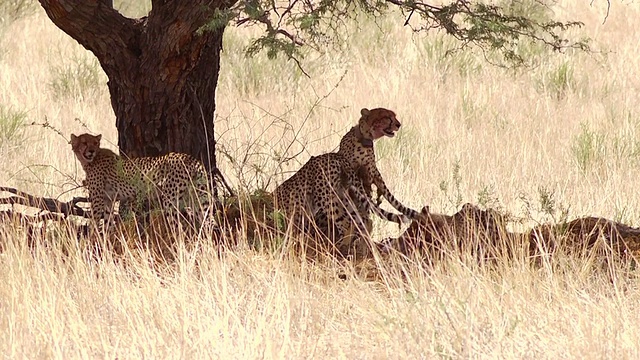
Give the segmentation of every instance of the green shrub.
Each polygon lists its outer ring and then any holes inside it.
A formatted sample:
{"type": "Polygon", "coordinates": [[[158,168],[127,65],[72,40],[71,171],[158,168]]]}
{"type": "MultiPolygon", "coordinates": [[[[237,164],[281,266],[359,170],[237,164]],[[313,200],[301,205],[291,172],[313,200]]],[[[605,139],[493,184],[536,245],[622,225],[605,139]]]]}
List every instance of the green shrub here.
{"type": "Polygon", "coordinates": [[[382,138],[376,141],[375,144],[376,155],[378,159],[383,159],[387,157],[392,157],[396,161],[401,160],[403,163],[403,167],[407,168],[411,166],[410,162],[414,160],[414,156],[411,156],[419,151],[419,147],[422,146],[418,133],[412,127],[403,127],[403,130],[397,132],[395,138],[382,138]]]}
{"type": "MultiPolygon", "coordinates": [[[[10,25],[14,22],[20,19],[28,16],[34,13],[39,5],[36,0],[0,0],[0,39],[1,40],[10,25]]],[[[2,42],[0,40],[0,59],[1,60],[5,52],[2,46],[2,42]]]]}
{"type": "Polygon", "coordinates": [[[24,137],[24,127],[27,116],[27,112],[14,110],[13,108],[0,105],[0,147],[4,147],[8,145],[20,144],[24,137]]]}
{"type": "MultiPolygon", "coordinates": [[[[237,88],[243,95],[256,95],[265,94],[282,89],[288,90],[297,88],[305,74],[291,61],[289,61],[283,55],[272,59],[263,51],[247,57],[247,51],[249,44],[249,39],[239,35],[235,29],[231,29],[225,32],[223,47],[224,49],[221,60],[220,84],[230,83],[232,87],[237,88]]],[[[312,60],[305,59],[303,63],[305,70],[312,70],[314,65],[312,60]]]]}
{"type": "Polygon", "coordinates": [[[557,202],[555,190],[549,188],[549,187],[543,185],[538,187],[538,193],[539,211],[544,214],[555,222],[566,222],[568,218],[569,212],[569,208],[561,203],[557,202]]]}
{"type": "Polygon", "coordinates": [[[576,85],[576,81],[574,75],[574,69],[572,64],[568,61],[565,61],[544,75],[542,79],[538,83],[538,88],[546,93],[554,96],[559,99],[564,97],[568,91],[575,89],[576,85]]]}
{"type": "Polygon", "coordinates": [[[460,44],[454,39],[445,35],[438,35],[434,36],[425,36],[418,40],[418,49],[422,56],[426,58],[429,64],[433,64],[443,75],[454,73],[464,77],[481,72],[483,59],[479,59],[470,49],[460,49],[460,44]]]}
{"type": "Polygon", "coordinates": [[[452,165],[451,178],[442,180],[439,185],[440,190],[446,198],[449,203],[453,208],[458,209],[462,205],[463,201],[462,191],[461,187],[462,179],[460,161],[456,160],[452,165]]]}
{"type": "Polygon", "coordinates": [[[606,154],[605,143],[605,135],[590,130],[587,125],[582,124],[582,132],[573,138],[571,149],[577,164],[581,171],[585,172],[592,168],[593,165],[603,160],[606,154]]]}
{"type": "Polygon", "coordinates": [[[479,206],[486,208],[491,208],[496,209],[500,208],[500,202],[496,194],[495,186],[492,184],[483,184],[478,192],[477,197],[477,202],[479,206]]]}
{"type": "Polygon", "coordinates": [[[103,78],[103,72],[97,60],[93,57],[74,57],[71,63],[52,67],[53,77],[49,85],[54,94],[55,98],[58,100],[66,98],[74,98],[78,97],[83,98],[95,96],[107,79],[103,78]]]}

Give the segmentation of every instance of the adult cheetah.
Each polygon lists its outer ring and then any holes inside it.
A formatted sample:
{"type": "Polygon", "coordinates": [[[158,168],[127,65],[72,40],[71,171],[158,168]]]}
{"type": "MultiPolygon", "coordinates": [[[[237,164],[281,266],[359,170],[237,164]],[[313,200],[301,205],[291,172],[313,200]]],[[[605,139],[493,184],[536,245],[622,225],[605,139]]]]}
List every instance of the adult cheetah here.
{"type": "Polygon", "coordinates": [[[350,170],[345,159],[339,153],[328,153],[318,156],[312,157],[301,169],[275,189],[273,193],[275,208],[283,212],[293,223],[296,229],[305,233],[312,233],[316,230],[328,237],[335,244],[348,244],[356,237],[371,230],[370,225],[360,214],[367,213],[372,210],[383,219],[399,223],[407,221],[405,216],[387,212],[372,202],[356,172],[350,170]]]}
{"type": "Polygon", "coordinates": [[[378,195],[384,197],[392,206],[410,219],[416,218],[419,214],[417,211],[407,207],[397,200],[388,188],[377,167],[373,143],[376,140],[384,136],[389,137],[394,137],[401,125],[393,111],[383,108],[378,108],[369,110],[364,107],[361,111],[361,117],[357,125],[355,126],[341,139],[338,154],[341,154],[349,164],[351,168],[359,173],[361,177],[365,179],[365,183],[371,183],[376,186],[378,195]]]}
{"type": "Polygon", "coordinates": [[[404,206],[394,198],[386,186],[375,164],[375,156],[372,142],[384,136],[393,137],[400,125],[393,112],[386,109],[379,108],[371,110],[361,109],[361,120],[342,139],[338,153],[329,153],[313,157],[295,174],[284,182],[274,190],[275,203],[276,207],[292,218],[297,226],[302,226],[301,222],[313,220],[320,230],[336,241],[353,233],[353,224],[359,232],[370,231],[369,211],[372,210],[383,219],[400,223],[417,216],[417,212],[404,206]],[[379,193],[406,216],[388,213],[371,202],[371,183],[375,184],[379,193]]]}
{"type": "Polygon", "coordinates": [[[101,135],[82,134],[77,136],[71,133],[71,144],[74,154],[81,164],[86,174],[86,179],[83,183],[88,188],[92,217],[97,223],[102,219],[107,220],[115,201],[134,201],[136,205],[147,204],[151,207],[170,208],[185,206],[198,207],[209,202],[209,188],[211,184],[206,170],[203,164],[189,155],[181,153],[172,153],[157,157],[126,158],[100,146],[101,135]]]}

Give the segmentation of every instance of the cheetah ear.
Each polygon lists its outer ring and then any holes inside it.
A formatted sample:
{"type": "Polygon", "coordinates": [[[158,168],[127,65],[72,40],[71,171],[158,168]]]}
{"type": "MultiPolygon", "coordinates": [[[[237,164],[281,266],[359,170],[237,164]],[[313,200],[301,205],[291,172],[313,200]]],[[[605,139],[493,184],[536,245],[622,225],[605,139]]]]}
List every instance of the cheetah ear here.
{"type": "Polygon", "coordinates": [[[98,142],[101,141],[102,135],[100,134],[96,136],[96,139],[98,142]]]}
{"type": "Polygon", "coordinates": [[[362,108],[360,112],[362,116],[368,116],[370,114],[370,110],[366,109],[368,108],[362,108]]]}
{"type": "Polygon", "coordinates": [[[461,211],[470,211],[476,208],[473,204],[469,203],[465,203],[462,207],[461,211]]]}
{"type": "Polygon", "coordinates": [[[71,133],[70,142],[68,143],[72,144],[76,143],[78,138],[76,135],[72,134],[71,133]]]}

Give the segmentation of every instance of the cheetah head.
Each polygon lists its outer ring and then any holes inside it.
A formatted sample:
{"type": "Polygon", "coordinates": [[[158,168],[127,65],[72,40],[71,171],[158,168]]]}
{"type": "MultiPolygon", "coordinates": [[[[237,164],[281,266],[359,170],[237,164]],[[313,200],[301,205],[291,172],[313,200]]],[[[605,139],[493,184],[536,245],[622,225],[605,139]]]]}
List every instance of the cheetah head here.
{"type": "Polygon", "coordinates": [[[70,143],[75,154],[80,163],[84,166],[92,162],[95,157],[100,146],[101,135],[91,135],[86,133],[78,136],[71,134],[71,139],[70,143]]]}
{"type": "Polygon", "coordinates": [[[393,248],[404,254],[409,254],[415,251],[425,251],[429,253],[441,251],[443,242],[447,243],[454,240],[460,243],[471,243],[472,238],[481,238],[496,241],[503,239],[506,233],[505,222],[506,218],[493,209],[482,210],[477,206],[467,203],[454,215],[447,215],[431,213],[428,206],[423,207],[421,211],[401,236],[388,242],[387,248],[393,248]]]}
{"type": "Polygon", "coordinates": [[[399,130],[401,123],[397,120],[396,115],[393,111],[383,108],[378,108],[369,110],[364,107],[361,111],[361,117],[359,123],[360,130],[364,137],[373,140],[379,139],[384,136],[391,137],[395,137],[395,132],[399,130]]]}
{"type": "Polygon", "coordinates": [[[406,255],[424,248],[427,245],[432,244],[440,237],[449,230],[450,217],[445,215],[431,213],[428,206],[424,206],[416,218],[414,218],[410,225],[400,237],[396,239],[389,239],[383,243],[383,253],[388,252],[392,249],[397,250],[406,255]]]}

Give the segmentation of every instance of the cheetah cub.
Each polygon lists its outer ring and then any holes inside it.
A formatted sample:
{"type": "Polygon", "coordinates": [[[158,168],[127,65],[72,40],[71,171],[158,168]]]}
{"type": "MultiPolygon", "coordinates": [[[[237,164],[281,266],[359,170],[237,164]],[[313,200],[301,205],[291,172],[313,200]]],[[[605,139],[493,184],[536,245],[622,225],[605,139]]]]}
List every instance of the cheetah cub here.
{"type": "Polygon", "coordinates": [[[401,126],[393,111],[382,108],[372,109],[362,109],[360,121],[342,138],[338,153],[328,153],[312,157],[308,161],[301,169],[274,190],[275,206],[293,220],[297,227],[304,220],[315,223],[319,229],[335,241],[345,237],[352,238],[354,228],[361,234],[371,231],[371,222],[369,214],[372,210],[380,218],[399,223],[405,222],[418,216],[418,212],[405,206],[396,199],[386,185],[377,167],[373,145],[375,140],[385,137],[393,137],[401,126]],[[387,212],[371,201],[371,184],[376,185],[379,195],[385,197],[393,207],[400,211],[402,215],[387,212]]]}
{"type": "Polygon", "coordinates": [[[110,150],[100,147],[101,135],[82,134],[77,136],[71,133],[71,146],[86,175],[86,180],[82,183],[88,188],[92,217],[97,223],[102,219],[107,221],[115,201],[125,201],[132,202],[136,205],[147,204],[152,208],[170,209],[182,206],[190,206],[194,209],[199,209],[200,205],[208,203],[210,182],[207,172],[203,164],[189,155],[181,153],[172,153],[157,157],[127,158],[116,154],[110,150]]]}

